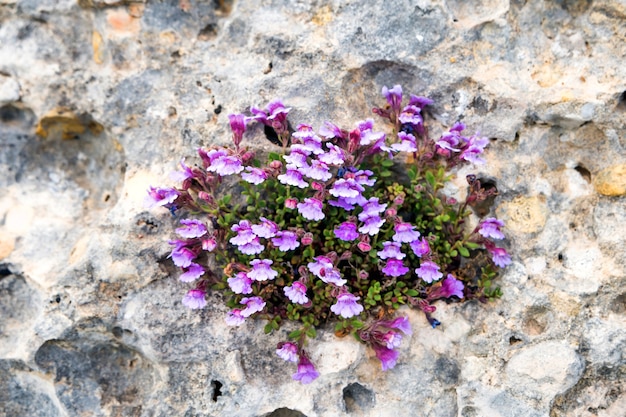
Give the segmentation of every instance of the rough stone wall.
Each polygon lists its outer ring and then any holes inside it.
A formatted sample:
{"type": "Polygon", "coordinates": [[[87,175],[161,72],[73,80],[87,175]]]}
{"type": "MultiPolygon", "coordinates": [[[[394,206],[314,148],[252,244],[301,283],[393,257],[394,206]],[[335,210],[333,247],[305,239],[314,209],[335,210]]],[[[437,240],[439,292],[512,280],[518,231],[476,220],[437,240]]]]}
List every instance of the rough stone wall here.
{"type": "MultiPolygon", "coordinates": [[[[626,2],[622,0],[316,0],[203,0],[0,0],[0,416],[11,416],[578,416],[626,416],[626,65],[626,2]],[[185,290],[167,256],[173,225],[168,212],[146,211],[142,203],[148,185],[164,184],[181,156],[193,158],[195,147],[229,142],[227,115],[280,97],[292,108],[291,120],[320,126],[327,119],[347,127],[381,103],[380,87],[399,83],[407,90],[437,100],[429,115],[433,136],[459,119],[491,139],[486,166],[459,172],[458,193],[467,172],[494,180],[500,193],[492,210],[507,223],[508,246],[515,259],[502,278],[503,299],[485,306],[474,302],[437,306],[442,326],[434,331],[420,314],[410,313],[415,334],[403,342],[398,366],[384,374],[372,353],[354,341],[323,332],[310,348],[322,376],[307,387],[290,381],[291,368],[273,353],[286,331],[265,338],[260,323],[233,330],[223,325],[224,306],[216,293],[202,312],[185,310],[180,301],[185,290]]],[[[252,131],[251,147],[271,149],[260,128],[252,131]]]]}

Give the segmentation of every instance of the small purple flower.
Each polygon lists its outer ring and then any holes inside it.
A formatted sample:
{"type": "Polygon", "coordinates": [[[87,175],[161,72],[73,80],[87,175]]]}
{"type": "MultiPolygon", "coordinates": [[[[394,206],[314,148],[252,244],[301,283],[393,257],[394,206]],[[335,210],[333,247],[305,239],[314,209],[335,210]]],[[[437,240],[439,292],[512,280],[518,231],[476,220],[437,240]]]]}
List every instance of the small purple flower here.
{"type": "Polygon", "coordinates": [[[205,298],[206,294],[204,290],[198,289],[193,289],[188,291],[184,298],[183,297],[182,302],[187,308],[194,309],[200,309],[206,306],[207,302],[205,298]]]}
{"type": "Polygon", "coordinates": [[[332,123],[327,121],[319,130],[320,134],[328,139],[335,138],[345,139],[346,135],[339,127],[332,123]]]}
{"type": "Polygon", "coordinates": [[[460,158],[477,165],[485,164],[485,160],[479,156],[484,152],[484,148],[489,144],[489,139],[485,137],[472,136],[468,140],[468,147],[462,151],[458,158],[460,158]]]}
{"type": "Polygon", "coordinates": [[[434,281],[438,280],[444,275],[439,271],[439,266],[435,263],[431,261],[422,261],[420,267],[415,270],[416,274],[426,282],[431,283],[434,281]]]}
{"type": "Polygon", "coordinates": [[[290,209],[294,209],[297,207],[298,201],[297,199],[293,198],[287,198],[284,203],[286,208],[290,209]]]}
{"type": "Polygon", "coordinates": [[[463,296],[464,285],[462,281],[458,280],[452,275],[448,274],[446,279],[442,281],[441,292],[441,296],[444,298],[448,298],[452,296],[456,296],[461,299],[465,296],[463,296]]]}
{"type": "Polygon", "coordinates": [[[329,149],[328,152],[318,155],[318,160],[328,165],[339,166],[343,164],[345,159],[343,151],[340,147],[331,143],[327,143],[326,145],[329,149]]]}
{"type": "Polygon", "coordinates": [[[363,206],[363,211],[358,215],[359,220],[364,221],[369,217],[376,216],[385,211],[387,204],[379,204],[379,198],[375,197],[371,197],[363,206]]]}
{"type": "Polygon", "coordinates": [[[268,177],[267,173],[263,170],[259,168],[249,166],[244,168],[247,172],[241,174],[242,179],[246,181],[251,184],[258,185],[264,182],[268,177]]]}
{"type": "Polygon", "coordinates": [[[397,242],[405,243],[409,243],[419,239],[420,235],[418,231],[412,230],[416,227],[409,223],[401,222],[394,226],[395,233],[392,239],[397,242]]]}
{"type": "Polygon", "coordinates": [[[217,243],[215,238],[212,236],[202,240],[202,249],[206,251],[211,252],[217,247],[217,243]]]}
{"type": "Polygon", "coordinates": [[[433,105],[434,101],[428,98],[411,94],[409,102],[409,105],[412,105],[417,107],[421,109],[428,105],[433,105]]]}
{"type": "Polygon", "coordinates": [[[406,335],[410,335],[413,333],[412,332],[409,321],[407,316],[400,316],[402,317],[398,317],[389,323],[385,323],[388,327],[397,329],[401,331],[406,335]]]}
{"type": "Polygon", "coordinates": [[[312,259],[316,262],[309,262],[307,265],[309,271],[318,277],[322,278],[321,271],[325,269],[330,269],[335,268],[330,258],[323,256],[318,256],[312,259]]]}
{"type": "Polygon", "coordinates": [[[401,252],[401,243],[397,242],[383,242],[383,250],[377,252],[378,257],[383,260],[390,258],[401,260],[407,255],[401,252]]]}
{"type": "Polygon", "coordinates": [[[264,217],[260,217],[261,223],[257,225],[252,225],[251,228],[252,232],[257,236],[261,238],[271,238],[275,236],[278,231],[278,225],[274,222],[269,220],[264,217]]]}
{"type": "Polygon", "coordinates": [[[241,141],[244,133],[246,129],[246,125],[249,118],[248,118],[242,114],[230,114],[228,116],[231,128],[233,132],[233,142],[236,148],[238,148],[241,141]]]}
{"type": "Polygon", "coordinates": [[[491,248],[488,247],[489,252],[491,253],[494,264],[501,268],[508,266],[511,262],[511,257],[504,248],[495,247],[491,248]]]}
{"type": "Polygon", "coordinates": [[[174,231],[179,235],[184,238],[197,238],[202,236],[207,233],[206,226],[201,222],[197,220],[193,219],[184,219],[179,222],[185,227],[178,228],[174,231]]]}
{"type": "Polygon", "coordinates": [[[385,275],[394,277],[398,277],[403,275],[409,272],[409,268],[406,267],[401,260],[395,259],[388,259],[386,264],[382,271],[385,275]]]}
{"type": "Polygon", "coordinates": [[[359,233],[357,231],[357,227],[355,223],[349,222],[343,222],[333,230],[336,237],[344,241],[353,241],[359,237],[359,233]]]}
{"type": "Polygon", "coordinates": [[[382,91],[383,96],[384,96],[391,107],[392,111],[397,114],[400,110],[402,101],[402,87],[399,85],[395,85],[393,88],[389,89],[385,86],[383,86],[382,91]]]}
{"type": "Polygon", "coordinates": [[[343,286],[347,281],[341,278],[341,274],[338,269],[334,268],[326,268],[321,270],[319,276],[322,281],[328,284],[333,284],[338,287],[343,286]]]}
{"type": "Polygon", "coordinates": [[[309,384],[314,380],[319,377],[319,373],[316,371],[315,367],[306,356],[303,351],[299,358],[297,372],[291,377],[295,380],[299,380],[302,384],[309,384]]]}
{"type": "Polygon", "coordinates": [[[497,239],[504,239],[505,237],[500,228],[504,226],[504,222],[492,217],[484,219],[479,225],[478,233],[480,233],[483,237],[497,239]]]}
{"type": "Polygon", "coordinates": [[[175,181],[183,182],[184,180],[195,177],[192,169],[184,163],[185,158],[182,158],[180,162],[181,168],[182,166],[183,171],[175,171],[170,174],[170,178],[175,181]]]}
{"type": "Polygon", "coordinates": [[[402,338],[402,335],[398,333],[393,331],[389,331],[382,336],[382,340],[385,344],[388,349],[394,349],[400,346],[402,338]]]}
{"type": "Polygon", "coordinates": [[[323,206],[323,202],[314,198],[305,198],[303,202],[299,203],[297,206],[299,212],[304,218],[308,220],[317,221],[322,220],[325,216],[322,210],[323,206]]]}
{"type": "Polygon", "coordinates": [[[430,253],[430,247],[427,239],[423,238],[410,242],[410,246],[416,256],[421,257],[426,254],[430,253]]]}
{"type": "Polygon", "coordinates": [[[266,111],[252,106],[250,110],[253,115],[254,113],[254,118],[260,122],[277,130],[281,131],[287,131],[288,127],[287,120],[287,116],[290,109],[285,107],[280,99],[275,99],[268,104],[266,111]]]}
{"type": "Polygon", "coordinates": [[[363,220],[364,224],[358,229],[360,233],[367,234],[373,236],[379,233],[381,226],[385,223],[385,219],[383,219],[377,215],[367,217],[367,218],[363,220]]]}
{"type": "Polygon", "coordinates": [[[399,353],[392,349],[390,349],[385,346],[374,345],[373,348],[377,357],[381,362],[383,372],[395,367],[399,353]]]}
{"type": "Polygon", "coordinates": [[[226,316],[225,321],[229,326],[239,326],[245,322],[245,317],[247,317],[248,316],[243,316],[242,311],[241,309],[234,309],[230,311],[229,311],[226,316]]]}
{"type": "Polygon", "coordinates": [[[278,175],[278,179],[282,184],[296,186],[300,188],[305,188],[309,186],[307,182],[303,180],[303,174],[298,170],[299,168],[294,165],[287,165],[285,174],[278,175]]]}
{"type": "Polygon", "coordinates": [[[354,198],[361,194],[360,193],[364,191],[364,188],[353,179],[351,178],[349,179],[339,178],[333,185],[329,192],[335,197],[339,197],[354,198]]]}
{"type": "Polygon", "coordinates": [[[272,237],[272,242],[274,246],[278,247],[279,250],[284,252],[295,249],[300,246],[300,243],[298,242],[296,233],[291,231],[279,231],[273,239],[272,237]]]}
{"type": "Polygon", "coordinates": [[[416,138],[411,134],[402,131],[398,133],[398,137],[401,141],[399,143],[395,143],[391,145],[392,149],[399,152],[417,152],[416,142],[416,138]]]}
{"type": "Polygon", "coordinates": [[[321,138],[316,135],[313,131],[311,126],[305,124],[298,126],[298,131],[293,133],[292,137],[297,139],[301,143],[296,143],[291,146],[291,150],[302,151],[308,154],[310,153],[317,154],[315,155],[324,153],[322,146],[322,142],[321,138]]]}
{"type": "Polygon", "coordinates": [[[347,211],[350,211],[354,209],[354,203],[350,203],[348,198],[341,197],[336,200],[328,200],[328,203],[332,206],[341,208],[347,211]]]}
{"type": "Polygon", "coordinates": [[[274,261],[267,259],[259,260],[261,259],[255,259],[250,262],[252,268],[247,274],[249,278],[256,281],[260,281],[273,280],[278,274],[278,272],[272,269],[271,266],[274,261]]]}
{"type": "Polygon", "coordinates": [[[262,311],[266,304],[261,297],[255,296],[253,297],[245,297],[241,299],[241,304],[246,305],[246,308],[241,311],[241,315],[246,318],[257,312],[262,311]]]}
{"type": "Polygon", "coordinates": [[[145,199],[144,204],[147,208],[153,208],[159,206],[163,206],[167,207],[173,203],[179,196],[179,192],[173,188],[160,188],[150,187],[148,190],[148,195],[145,199]]]}
{"type": "Polygon", "coordinates": [[[450,151],[458,152],[461,150],[456,147],[460,144],[460,135],[455,132],[447,132],[442,135],[438,141],[436,141],[436,147],[450,151]]]}
{"type": "Polygon", "coordinates": [[[237,235],[233,237],[228,241],[234,245],[241,246],[249,243],[253,241],[257,237],[252,230],[252,224],[247,220],[242,220],[237,224],[233,225],[231,228],[232,231],[237,232],[237,235]]]}
{"type": "Polygon", "coordinates": [[[312,160],[311,166],[306,168],[302,168],[304,175],[310,178],[321,181],[326,181],[332,178],[333,175],[330,172],[327,164],[319,160],[312,160]]]}
{"type": "MultiPolygon", "coordinates": [[[[373,174],[373,172],[369,170],[359,170],[354,173],[354,179],[359,185],[366,186],[374,186],[376,180],[375,178],[371,178],[373,174]]],[[[378,199],[375,200],[378,201],[378,199]]]]}
{"type": "Polygon", "coordinates": [[[236,276],[232,277],[227,280],[229,286],[234,293],[239,294],[248,294],[252,293],[252,289],[251,285],[252,281],[245,272],[239,272],[236,276]]]}
{"type": "Polygon", "coordinates": [[[261,245],[258,237],[255,237],[252,241],[238,247],[239,251],[244,254],[249,255],[255,255],[260,253],[264,250],[264,246],[262,244],[261,245]]]}
{"type": "Polygon", "coordinates": [[[298,362],[298,346],[291,342],[281,342],[276,350],[276,354],[284,360],[292,362],[298,362]]]}
{"type": "Polygon", "coordinates": [[[355,316],[359,314],[363,311],[363,306],[362,306],[356,302],[361,298],[347,292],[343,292],[338,296],[336,304],[332,305],[330,308],[332,312],[345,318],[349,318],[355,316]]]}
{"type": "Polygon", "coordinates": [[[296,168],[302,168],[307,166],[307,160],[309,153],[304,151],[296,150],[292,149],[289,155],[283,155],[283,159],[287,162],[287,164],[292,166],[296,168]]]}
{"type": "Polygon", "coordinates": [[[171,241],[168,243],[176,245],[175,246],[170,255],[175,265],[179,267],[186,268],[190,266],[192,262],[197,256],[195,252],[184,246],[184,242],[178,241],[171,241]]]}
{"type": "Polygon", "coordinates": [[[360,140],[359,145],[364,146],[369,145],[373,143],[375,144],[385,138],[385,132],[373,132],[373,119],[369,119],[357,123],[357,127],[360,132],[360,140]]]}
{"type": "Polygon", "coordinates": [[[190,282],[194,281],[204,274],[205,270],[198,264],[192,262],[184,273],[180,275],[179,279],[183,282],[190,282]]]}
{"type": "Polygon", "coordinates": [[[285,295],[289,298],[291,302],[298,304],[305,304],[310,301],[306,295],[307,288],[303,283],[299,281],[295,281],[291,286],[286,286],[283,288],[285,295]]]}
{"type": "Polygon", "coordinates": [[[416,126],[422,124],[423,120],[421,114],[421,110],[419,107],[412,105],[408,105],[402,109],[402,111],[398,117],[398,120],[403,124],[410,124],[416,126]]]}
{"type": "Polygon", "coordinates": [[[240,157],[224,155],[217,158],[213,160],[211,164],[207,169],[207,171],[214,172],[221,176],[225,176],[240,173],[244,168],[241,161],[240,157]]]}

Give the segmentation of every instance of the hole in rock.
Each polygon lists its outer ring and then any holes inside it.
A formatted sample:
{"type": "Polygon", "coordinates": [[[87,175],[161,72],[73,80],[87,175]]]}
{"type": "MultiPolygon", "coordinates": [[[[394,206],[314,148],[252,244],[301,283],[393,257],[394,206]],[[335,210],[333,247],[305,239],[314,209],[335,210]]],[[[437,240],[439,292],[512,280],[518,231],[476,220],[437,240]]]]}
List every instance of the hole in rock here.
{"type": "Polygon", "coordinates": [[[574,169],[589,183],[591,182],[591,172],[586,168],[582,165],[578,164],[574,169]]]}
{"type": "Polygon", "coordinates": [[[563,261],[564,258],[562,254],[560,252],[557,257],[559,261],[563,261]]]}
{"type": "Polygon", "coordinates": [[[222,106],[223,105],[218,105],[214,110],[214,112],[216,115],[221,113],[223,109],[222,106]]]}
{"type": "Polygon", "coordinates": [[[0,278],[12,275],[12,272],[9,266],[9,264],[0,264],[0,278]]]}
{"type": "MultiPolygon", "coordinates": [[[[265,125],[264,126],[264,133],[267,139],[274,144],[278,146],[282,146],[282,143],[279,138],[277,133],[276,132],[272,127],[265,125]]],[[[293,133],[294,131],[289,122],[288,123],[288,129],[290,133],[293,133]]],[[[287,145],[287,146],[291,146],[291,141],[289,138],[287,145]]]]}
{"type": "Polygon", "coordinates": [[[478,217],[483,217],[489,213],[497,195],[497,189],[496,182],[493,180],[484,178],[480,178],[477,180],[481,183],[481,188],[486,192],[494,194],[489,196],[484,200],[475,202],[471,206],[478,217]]]}
{"type": "Polygon", "coordinates": [[[200,31],[198,35],[198,39],[202,41],[208,41],[215,38],[217,36],[218,30],[217,25],[213,23],[209,23],[200,31]]]}
{"type": "Polygon", "coordinates": [[[514,345],[519,343],[523,340],[515,336],[511,336],[509,339],[509,343],[510,345],[514,345]]]}
{"type": "Polygon", "coordinates": [[[346,411],[349,413],[364,411],[373,407],[375,402],[375,396],[373,391],[356,382],[350,384],[343,389],[343,397],[346,411]]]}
{"type": "Polygon", "coordinates": [[[259,417],[307,417],[306,415],[296,410],[294,410],[287,408],[280,408],[271,412],[259,417]]]}
{"type": "Polygon", "coordinates": [[[216,402],[218,397],[222,395],[221,389],[223,385],[222,383],[216,380],[212,380],[210,384],[212,391],[211,398],[213,402],[216,402]]]}
{"type": "Polygon", "coordinates": [[[625,91],[621,93],[618,99],[617,109],[621,110],[622,111],[626,111],[626,91],[625,91]]]}

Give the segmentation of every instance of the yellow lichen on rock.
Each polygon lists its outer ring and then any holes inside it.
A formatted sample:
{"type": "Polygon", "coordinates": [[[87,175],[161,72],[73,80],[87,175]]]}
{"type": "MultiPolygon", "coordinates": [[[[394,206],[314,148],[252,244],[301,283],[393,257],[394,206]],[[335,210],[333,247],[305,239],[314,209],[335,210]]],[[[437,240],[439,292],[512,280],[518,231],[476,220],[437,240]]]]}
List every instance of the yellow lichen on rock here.
{"type": "Polygon", "coordinates": [[[593,181],[594,188],[599,194],[607,196],[617,196],[626,195],[626,163],[609,167],[605,169],[596,175],[593,181]]]}
{"type": "Polygon", "coordinates": [[[544,197],[540,196],[532,197],[518,197],[511,201],[503,203],[497,210],[498,218],[504,220],[507,228],[515,232],[526,233],[534,233],[542,230],[547,220],[548,211],[544,197]]]}
{"type": "Polygon", "coordinates": [[[50,111],[40,119],[36,128],[36,133],[39,137],[56,139],[60,137],[65,140],[72,139],[79,135],[83,134],[88,129],[92,134],[97,135],[101,133],[105,129],[102,125],[94,120],[90,115],[86,114],[79,116],[69,109],[63,107],[59,107],[50,111]]]}

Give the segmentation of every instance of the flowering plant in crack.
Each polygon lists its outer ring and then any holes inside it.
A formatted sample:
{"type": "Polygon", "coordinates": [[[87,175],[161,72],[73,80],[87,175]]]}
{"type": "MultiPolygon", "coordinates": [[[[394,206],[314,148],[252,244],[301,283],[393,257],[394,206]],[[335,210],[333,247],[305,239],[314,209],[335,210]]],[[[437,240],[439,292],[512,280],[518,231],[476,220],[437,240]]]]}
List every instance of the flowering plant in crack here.
{"type": "Polygon", "coordinates": [[[230,326],[240,326],[251,318],[265,319],[267,333],[278,330],[286,320],[300,324],[275,351],[284,360],[298,364],[293,378],[307,384],[319,376],[305,348],[320,327],[333,322],[337,336],[353,335],[357,340],[370,346],[385,370],[395,367],[402,338],[412,333],[407,317],[396,313],[404,305],[420,310],[434,329],[441,323],[434,317],[437,299],[448,302],[478,299],[484,302],[500,295],[500,289],[491,285],[499,270],[511,262],[509,254],[495,242],[503,239],[503,222],[493,217],[482,218],[474,229],[467,228],[473,208],[496,194],[495,187],[487,187],[473,175],[467,176],[468,190],[464,202],[446,196],[442,190],[457,165],[484,163],[482,155],[489,140],[476,135],[464,136],[465,125],[457,123],[437,139],[430,138],[424,120],[424,108],[433,102],[426,98],[412,95],[404,106],[401,86],[381,90],[388,105],[372,110],[389,126],[385,131],[374,126],[374,119],[367,119],[346,130],[328,121],[316,132],[311,125],[301,124],[293,131],[288,121],[289,110],[277,99],[263,109],[251,108],[252,115],[230,114],[233,147],[198,148],[199,163],[191,167],[183,160],[174,176],[181,186],[174,188],[149,188],[147,205],[167,207],[181,222],[172,241],[171,261],[181,269],[180,280],[192,284],[182,303],[193,310],[205,307],[207,291],[223,291],[229,311],[224,320],[230,326]],[[281,152],[270,153],[263,163],[241,141],[251,123],[262,123],[282,146],[281,152]]]}

